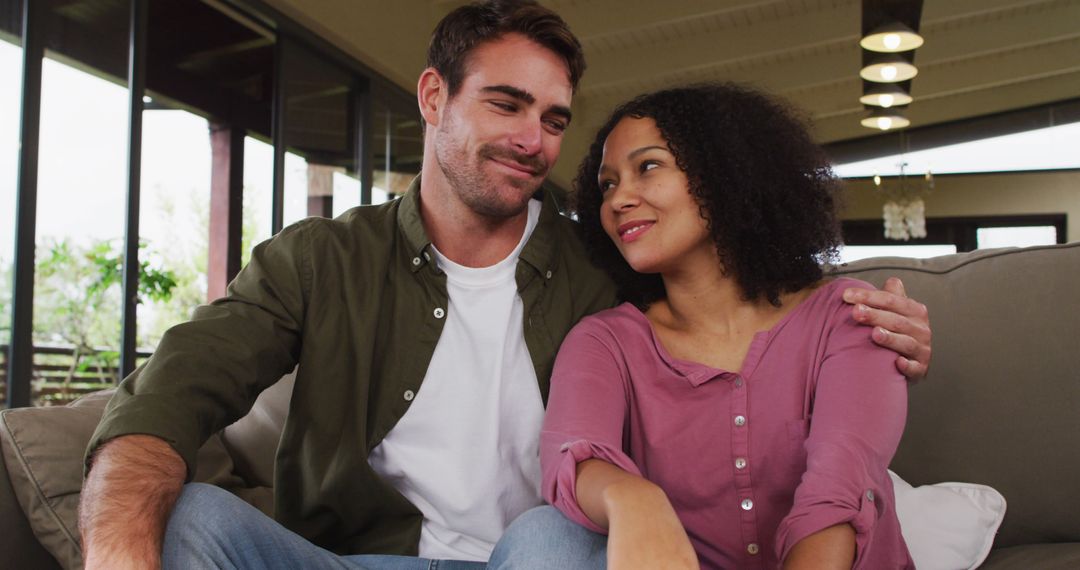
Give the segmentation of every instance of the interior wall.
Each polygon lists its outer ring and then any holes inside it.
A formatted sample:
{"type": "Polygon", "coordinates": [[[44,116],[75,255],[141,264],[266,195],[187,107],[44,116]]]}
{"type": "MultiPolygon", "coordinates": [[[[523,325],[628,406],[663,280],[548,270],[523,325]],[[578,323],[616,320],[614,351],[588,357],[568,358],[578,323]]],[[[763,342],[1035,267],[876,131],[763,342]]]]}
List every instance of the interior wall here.
{"type": "MultiPolygon", "coordinates": [[[[1063,213],[1067,214],[1067,241],[1080,241],[1080,171],[1046,171],[1042,172],[935,175],[935,189],[925,200],[927,217],[949,217],[1063,213]]],[[[871,179],[859,179],[846,182],[843,219],[872,219],[881,217],[884,198],[875,189],[871,179]]]]}

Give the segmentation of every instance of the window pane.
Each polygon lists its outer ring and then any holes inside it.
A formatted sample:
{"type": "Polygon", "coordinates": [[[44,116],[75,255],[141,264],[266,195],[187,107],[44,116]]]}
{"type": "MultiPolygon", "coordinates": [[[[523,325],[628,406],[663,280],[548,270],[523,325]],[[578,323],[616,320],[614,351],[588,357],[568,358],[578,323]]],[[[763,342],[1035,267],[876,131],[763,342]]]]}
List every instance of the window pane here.
{"type": "Polygon", "coordinates": [[[48,1],[45,23],[48,33],[42,79],[33,336],[35,347],[35,367],[31,398],[35,405],[62,404],[86,391],[106,387],[116,382],[121,318],[121,268],[126,200],[128,105],[126,88],[128,11],[126,4],[104,0],[66,1],[48,1]]]}
{"type": "Polygon", "coordinates": [[[927,258],[957,253],[956,246],[951,244],[943,245],[868,245],[864,246],[848,245],[842,246],[839,253],[841,263],[847,263],[866,258],[875,257],[892,257],[927,258]]]}
{"type": "Polygon", "coordinates": [[[415,176],[419,173],[423,154],[422,129],[415,99],[384,89],[376,89],[375,96],[372,140],[374,145],[374,163],[372,203],[377,204],[404,193],[415,176]]]}
{"type": "Polygon", "coordinates": [[[350,208],[360,205],[361,181],[354,176],[350,176],[343,171],[334,171],[332,174],[333,196],[333,216],[336,217],[340,215],[350,208]]]}
{"type": "Polygon", "coordinates": [[[250,259],[251,247],[269,238],[271,234],[272,181],[273,167],[273,147],[269,144],[251,137],[246,137],[244,148],[243,201],[241,256],[242,265],[246,265],[250,259]]]}
{"type": "MultiPolygon", "coordinates": [[[[254,139],[270,140],[274,33],[221,3],[186,0],[156,1],[149,2],[147,70],[147,93],[152,99],[144,116],[144,153],[163,153],[163,161],[175,147],[175,162],[154,165],[158,172],[184,169],[163,182],[163,205],[179,225],[175,229],[178,244],[163,244],[170,253],[155,253],[169,262],[162,267],[179,271],[177,283],[164,314],[149,313],[140,323],[140,343],[151,341],[170,321],[183,320],[193,304],[223,293],[231,231],[244,231],[229,227],[231,173],[242,168],[246,189],[241,219],[249,244],[257,224],[260,238],[269,237],[271,157],[267,145],[250,151],[254,139]],[[243,147],[253,154],[242,158],[240,149],[232,149],[232,136],[238,133],[250,135],[243,147]],[[222,199],[214,201],[222,210],[211,212],[211,196],[222,199]],[[172,142],[166,133],[174,129],[181,138],[172,142]],[[209,228],[211,218],[222,227],[209,228]],[[211,274],[217,281],[210,286],[207,280],[211,274]],[[263,193],[253,198],[250,192],[263,193]]],[[[156,215],[146,209],[154,185],[148,177],[157,176],[144,156],[144,216],[156,215]]]]}
{"type": "Polygon", "coordinates": [[[836,173],[843,178],[899,175],[899,164],[906,164],[905,170],[909,173],[919,173],[931,171],[935,174],[1068,169],[1080,168],[1080,154],[1074,150],[1080,147],[1080,122],[912,152],[901,155],[884,156],[862,161],[834,166],[836,173]]]}
{"type": "Polygon", "coordinates": [[[7,398],[6,383],[8,355],[7,349],[11,338],[11,304],[14,248],[19,142],[21,87],[22,81],[21,16],[22,0],[0,0],[0,408],[6,407],[7,398]]]}
{"type": "Polygon", "coordinates": [[[977,229],[977,247],[981,249],[986,248],[1023,247],[1041,245],[1051,245],[1057,243],[1057,232],[1055,226],[1027,226],[1023,227],[993,227],[977,229]]]}
{"type": "Polygon", "coordinates": [[[140,303],[137,309],[137,345],[140,352],[152,352],[167,328],[188,319],[194,307],[206,301],[211,167],[211,152],[208,120],[181,109],[169,109],[152,99],[143,115],[143,142],[141,176],[140,259],[143,269],[140,279],[140,303]]]}
{"type": "Polygon", "coordinates": [[[355,81],[352,74],[295,42],[287,41],[282,49],[285,97],[285,125],[284,142],[286,146],[284,224],[289,224],[309,216],[331,217],[337,209],[334,204],[335,196],[355,205],[359,203],[359,187],[354,187],[355,197],[348,194],[349,186],[334,182],[336,174],[357,179],[356,150],[356,119],[354,89],[355,81]]]}

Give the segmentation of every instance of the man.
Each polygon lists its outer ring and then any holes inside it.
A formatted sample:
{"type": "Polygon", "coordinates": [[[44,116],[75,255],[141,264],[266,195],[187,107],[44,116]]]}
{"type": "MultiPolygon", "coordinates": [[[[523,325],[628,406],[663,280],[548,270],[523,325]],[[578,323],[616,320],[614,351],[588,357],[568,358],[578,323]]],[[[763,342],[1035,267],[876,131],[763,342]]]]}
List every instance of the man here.
{"type": "MultiPolygon", "coordinates": [[[[579,43],[558,16],[533,2],[499,1],[460,7],[436,28],[416,94],[425,124],[425,152],[421,175],[401,201],[353,211],[335,220],[311,219],[292,226],[258,247],[224,299],[197,310],[192,321],[171,329],[146,367],[124,381],[92,440],[80,517],[87,568],[156,567],[164,549],[165,566],[427,568],[425,560],[366,554],[418,556],[482,568],[503,529],[518,514],[539,503],[537,440],[555,349],[578,318],[615,304],[612,283],[588,262],[572,222],[559,216],[552,198],[531,199],[558,156],[573,93],[584,67],[579,43]],[[275,523],[221,490],[183,483],[194,473],[194,453],[204,440],[247,412],[258,393],[300,363],[275,466],[275,523]]],[[[913,378],[923,374],[929,351],[925,320],[859,306],[855,317],[899,332],[877,337],[909,357],[898,362],[913,378]]],[[[881,292],[858,301],[906,313],[925,311],[901,296],[881,292]]]]}

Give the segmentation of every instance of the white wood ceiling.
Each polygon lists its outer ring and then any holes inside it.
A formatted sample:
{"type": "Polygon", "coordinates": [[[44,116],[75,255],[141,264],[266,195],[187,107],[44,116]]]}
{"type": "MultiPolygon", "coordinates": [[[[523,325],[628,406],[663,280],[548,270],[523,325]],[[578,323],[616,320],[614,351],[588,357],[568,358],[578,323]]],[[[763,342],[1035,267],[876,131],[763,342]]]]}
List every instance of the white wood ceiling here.
{"type": "MultiPolygon", "coordinates": [[[[786,97],[803,109],[812,122],[819,142],[831,142],[873,135],[858,123],[866,112],[858,101],[862,87],[859,77],[861,2],[857,0],[542,0],[562,15],[584,44],[589,67],[575,100],[575,121],[552,179],[565,187],[595,128],[616,103],[642,92],[682,83],[715,80],[749,82],[786,97]]],[[[1080,0],[925,0],[920,30],[927,42],[916,52],[915,63],[920,72],[911,85],[914,100],[908,111],[913,128],[1080,97],[1080,0]]],[[[268,0],[273,5],[413,92],[431,30],[441,16],[464,2],[459,0],[268,0]]]]}

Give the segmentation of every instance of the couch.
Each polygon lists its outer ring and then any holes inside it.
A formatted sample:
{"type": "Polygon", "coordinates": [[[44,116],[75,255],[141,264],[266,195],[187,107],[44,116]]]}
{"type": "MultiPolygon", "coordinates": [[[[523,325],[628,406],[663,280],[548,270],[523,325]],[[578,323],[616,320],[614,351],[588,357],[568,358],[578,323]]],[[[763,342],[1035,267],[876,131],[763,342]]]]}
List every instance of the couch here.
{"type": "MultiPolygon", "coordinates": [[[[910,388],[909,424],[891,468],[914,486],[954,480],[995,487],[1008,501],[1008,510],[983,569],[1080,569],[1080,243],[1055,246],[981,251],[922,260],[876,258],[838,267],[834,273],[862,278],[879,286],[889,276],[901,276],[910,294],[929,305],[934,333],[932,366],[928,379],[910,388]]],[[[78,567],[80,554],[75,519],[83,451],[108,394],[94,394],[64,408],[6,410],[0,414],[0,560],[10,568],[78,567]]],[[[270,513],[273,457],[291,389],[290,377],[262,394],[250,414],[211,439],[201,450],[197,479],[221,485],[270,513]]]]}

